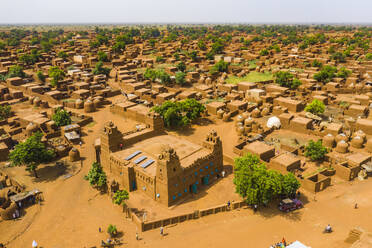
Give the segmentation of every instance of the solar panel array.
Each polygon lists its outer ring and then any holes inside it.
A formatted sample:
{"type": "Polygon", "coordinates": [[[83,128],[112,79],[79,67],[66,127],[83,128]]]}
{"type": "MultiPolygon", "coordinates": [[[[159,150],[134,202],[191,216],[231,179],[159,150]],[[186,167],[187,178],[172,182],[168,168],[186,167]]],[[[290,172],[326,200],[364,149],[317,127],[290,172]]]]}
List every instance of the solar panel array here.
{"type": "Polygon", "coordinates": [[[143,152],[140,151],[137,151],[133,153],[126,158],[124,159],[128,161],[130,160],[139,154],[143,152]]]}
{"type": "Polygon", "coordinates": [[[146,159],[148,158],[146,156],[142,156],[140,157],[133,162],[136,164],[137,164],[141,162],[146,159]]]}
{"type": "Polygon", "coordinates": [[[148,160],[144,163],[140,166],[145,169],[146,168],[154,162],[155,162],[155,161],[151,159],[149,160],[148,160]]]}

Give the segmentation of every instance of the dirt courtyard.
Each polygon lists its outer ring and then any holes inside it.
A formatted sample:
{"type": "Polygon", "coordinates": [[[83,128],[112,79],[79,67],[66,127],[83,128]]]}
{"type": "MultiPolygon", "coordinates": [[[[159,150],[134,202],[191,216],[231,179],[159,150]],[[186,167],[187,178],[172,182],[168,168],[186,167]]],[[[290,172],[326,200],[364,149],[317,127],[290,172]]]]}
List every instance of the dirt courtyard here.
{"type": "MultiPolygon", "coordinates": [[[[115,206],[106,195],[102,195],[92,188],[84,178],[88,171],[93,160],[94,148],[92,144],[98,136],[104,122],[100,122],[84,127],[83,131],[90,135],[83,137],[84,143],[80,151],[85,160],[81,170],[74,170],[68,178],[62,172],[49,180],[34,181],[22,168],[14,168],[9,170],[24,179],[25,183],[32,187],[38,188],[44,192],[45,203],[25,209],[28,213],[16,221],[8,221],[0,222],[0,242],[6,243],[8,248],[31,247],[32,240],[36,240],[40,246],[45,248],[86,247],[99,247],[100,241],[107,239],[106,229],[109,224],[117,225],[124,243],[121,247],[244,247],[267,247],[285,237],[288,241],[298,240],[311,247],[330,247],[345,248],[351,245],[344,242],[350,230],[358,226],[366,231],[372,231],[372,221],[369,217],[372,207],[372,195],[370,191],[372,184],[372,180],[347,182],[341,181],[335,182],[333,186],[316,195],[305,192],[301,196],[305,204],[305,208],[289,214],[284,214],[278,211],[275,206],[261,209],[255,215],[251,209],[241,209],[209,216],[165,228],[166,236],[160,236],[158,229],[139,234],[141,240],[137,241],[135,237],[137,228],[122,212],[120,207],[115,206]],[[322,230],[327,224],[331,224],[335,231],[331,234],[322,234],[322,230]],[[355,202],[359,205],[359,209],[354,209],[355,202]],[[103,229],[102,233],[98,232],[99,226],[103,229]]],[[[233,123],[229,122],[222,126],[214,124],[199,127],[190,133],[184,134],[185,138],[193,142],[204,137],[207,130],[214,129],[220,134],[225,148],[234,143],[233,137],[229,135],[233,123]]],[[[227,191],[234,192],[231,184],[232,174],[228,177],[205,191],[205,202],[213,204],[224,200],[227,191]],[[214,199],[209,199],[209,194],[214,199]],[[213,194],[208,193],[213,190],[213,194]]],[[[119,117],[111,114],[106,109],[92,114],[94,120],[119,120],[119,117]]],[[[204,207],[191,200],[192,207],[204,207]]],[[[175,211],[181,211],[184,206],[174,207],[175,211]]]]}

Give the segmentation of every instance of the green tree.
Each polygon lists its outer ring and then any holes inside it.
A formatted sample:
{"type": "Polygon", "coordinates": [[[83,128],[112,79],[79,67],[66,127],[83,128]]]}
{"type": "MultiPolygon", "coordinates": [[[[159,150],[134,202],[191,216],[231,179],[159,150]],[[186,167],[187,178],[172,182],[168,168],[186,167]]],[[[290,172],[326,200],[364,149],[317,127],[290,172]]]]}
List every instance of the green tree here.
{"type": "Polygon", "coordinates": [[[188,57],[194,62],[196,62],[198,57],[197,51],[194,50],[188,53],[188,57]]]}
{"type": "Polygon", "coordinates": [[[319,61],[315,59],[316,60],[312,61],[311,66],[314,67],[322,68],[323,64],[319,61]]]}
{"type": "Polygon", "coordinates": [[[207,47],[204,41],[205,40],[199,40],[198,43],[198,48],[203,51],[207,50],[207,47]]]}
{"type": "Polygon", "coordinates": [[[153,107],[152,110],[162,116],[165,126],[170,127],[185,126],[190,124],[194,120],[200,117],[201,113],[205,111],[205,106],[194,99],[188,99],[180,101],[175,102],[169,101],[165,101],[162,105],[153,107]]]}
{"type": "Polygon", "coordinates": [[[346,62],[346,55],[340,52],[335,52],[337,53],[333,53],[331,56],[331,59],[334,60],[339,63],[343,63],[346,62]]]}
{"type": "Polygon", "coordinates": [[[186,68],[186,66],[184,62],[182,60],[181,62],[176,65],[178,66],[176,66],[179,71],[184,72],[185,72],[186,68]]]}
{"type": "Polygon", "coordinates": [[[186,84],[186,78],[185,80],[186,75],[187,74],[181,71],[177,71],[179,72],[176,72],[175,77],[176,83],[180,85],[181,85],[181,86],[186,84]]]}
{"type": "Polygon", "coordinates": [[[7,78],[18,77],[25,78],[26,76],[26,74],[24,72],[22,67],[17,65],[15,65],[10,67],[7,75],[7,78]]]}
{"type": "Polygon", "coordinates": [[[266,49],[262,49],[261,51],[260,49],[259,55],[261,56],[265,56],[269,55],[269,51],[266,49]]]}
{"type": "Polygon", "coordinates": [[[151,39],[149,40],[149,44],[153,49],[155,47],[156,41],[155,39],[151,39]]]}
{"type": "Polygon", "coordinates": [[[276,83],[283,87],[286,87],[292,89],[297,89],[301,84],[300,80],[294,77],[290,72],[284,71],[279,71],[274,74],[275,80],[276,83]]]}
{"type": "Polygon", "coordinates": [[[64,59],[65,60],[68,56],[66,52],[65,51],[61,51],[58,53],[58,57],[64,59]]]}
{"type": "Polygon", "coordinates": [[[234,162],[234,178],[233,183],[235,184],[237,193],[244,198],[247,203],[251,205],[255,204],[260,205],[266,205],[273,199],[280,196],[288,196],[294,192],[296,192],[300,185],[299,183],[293,175],[283,175],[276,171],[267,169],[264,163],[262,163],[258,157],[249,153],[241,157],[236,158],[234,162]]]}
{"type": "Polygon", "coordinates": [[[46,148],[45,144],[41,140],[43,135],[39,132],[36,132],[30,137],[25,141],[16,145],[13,151],[11,151],[9,155],[9,159],[13,165],[25,165],[27,171],[33,172],[35,177],[37,177],[36,168],[37,170],[38,165],[42,163],[51,161],[55,156],[54,151],[46,148]]]}
{"type": "Polygon", "coordinates": [[[320,140],[319,140],[315,142],[312,140],[311,139],[305,148],[305,156],[311,158],[311,160],[315,161],[319,161],[323,160],[325,156],[328,152],[327,148],[322,145],[322,141],[320,140]]]}
{"type": "Polygon", "coordinates": [[[105,173],[100,163],[96,162],[94,162],[91,167],[91,168],[88,173],[85,177],[85,179],[89,181],[89,183],[94,187],[98,187],[96,188],[103,189],[105,185],[106,187],[107,178],[105,173]]]}
{"type": "Polygon", "coordinates": [[[96,75],[103,74],[107,76],[108,76],[111,70],[112,69],[103,66],[103,62],[102,61],[98,61],[100,62],[96,63],[95,68],[93,70],[93,74],[96,75]]]}
{"type": "Polygon", "coordinates": [[[107,233],[109,234],[111,238],[116,236],[114,235],[117,235],[117,227],[114,225],[110,224],[107,229],[107,233]]]}
{"type": "Polygon", "coordinates": [[[119,190],[115,192],[113,196],[113,200],[114,204],[121,205],[125,205],[125,201],[129,199],[129,193],[125,190],[119,190]]]}
{"type": "Polygon", "coordinates": [[[365,59],[368,60],[372,60],[372,53],[368,53],[365,55],[365,59]]]}
{"type": "Polygon", "coordinates": [[[11,115],[11,106],[9,105],[0,105],[0,120],[3,120],[10,117],[11,115]]]}
{"type": "Polygon", "coordinates": [[[113,52],[118,54],[119,53],[123,52],[125,50],[125,46],[126,46],[124,42],[117,42],[112,46],[112,50],[113,52]]]}
{"type": "Polygon", "coordinates": [[[160,63],[164,61],[164,58],[161,56],[156,56],[156,60],[155,58],[156,63],[160,63]]]}
{"type": "Polygon", "coordinates": [[[336,76],[342,78],[346,79],[347,78],[351,75],[352,71],[351,70],[347,70],[345,67],[341,67],[337,73],[336,76]]]}
{"type": "Polygon", "coordinates": [[[149,80],[154,81],[159,80],[161,84],[167,85],[170,84],[171,80],[171,79],[170,75],[163,70],[156,70],[148,68],[147,68],[144,74],[144,78],[149,80]]]}
{"type": "Polygon", "coordinates": [[[0,41],[0,51],[3,50],[5,50],[6,46],[6,44],[4,42],[0,41]]]}
{"type": "Polygon", "coordinates": [[[325,104],[321,101],[317,99],[314,99],[312,102],[305,107],[305,111],[316,115],[320,115],[320,114],[324,113],[325,109],[325,104]]]}
{"type": "Polygon", "coordinates": [[[297,191],[300,187],[300,182],[298,181],[293,173],[289,173],[285,175],[284,175],[282,179],[282,195],[288,196],[292,196],[296,194],[297,191]]]}
{"type": "Polygon", "coordinates": [[[45,76],[43,73],[44,72],[38,71],[36,74],[37,78],[42,82],[45,82],[46,77],[45,76]]]}
{"type": "Polygon", "coordinates": [[[210,73],[213,74],[219,72],[226,72],[228,71],[229,63],[226,62],[222,60],[221,60],[214,65],[212,67],[210,70],[210,73]]]}
{"type": "Polygon", "coordinates": [[[313,76],[315,80],[316,80],[319,82],[327,83],[331,81],[336,75],[337,69],[336,67],[330,66],[326,65],[328,66],[323,66],[320,72],[317,73],[313,76]]]}
{"type": "Polygon", "coordinates": [[[58,108],[55,113],[55,114],[52,115],[52,119],[58,127],[65,126],[71,124],[72,122],[70,114],[66,110],[59,108],[58,108]]]}
{"type": "Polygon", "coordinates": [[[99,51],[97,55],[98,55],[98,60],[103,62],[107,62],[109,61],[108,56],[105,52],[101,51],[99,51]]]}
{"type": "Polygon", "coordinates": [[[42,51],[46,53],[50,52],[53,47],[53,43],[51,41],[47,41],[43,40],[42,42],[41,40],[41,45],[42,51]]]}
{"type": "Polygon", "coordinates": [[[65,72],[57,66],[54,66],[49,69],[49,77],[52,78],[51,84],[53,85],[51,86],[57,86],[59,81],[63,80],[65,76],[65,72]]]}

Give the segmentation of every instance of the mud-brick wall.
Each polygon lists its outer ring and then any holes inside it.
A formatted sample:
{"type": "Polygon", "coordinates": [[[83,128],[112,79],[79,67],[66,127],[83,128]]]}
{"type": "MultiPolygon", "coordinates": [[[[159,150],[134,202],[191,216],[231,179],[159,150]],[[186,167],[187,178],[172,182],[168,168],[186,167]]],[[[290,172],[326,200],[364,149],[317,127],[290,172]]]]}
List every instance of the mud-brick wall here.
{"type": "Polygon", "coordinates": [[[336,175],[345,180],[349,180],[347,181],[354,179],[358,174],[360,170],[360,166],[348,167],[343,166],[342,164],[337,163],[332,166],[334,167],[336,171],[336,175]]]}

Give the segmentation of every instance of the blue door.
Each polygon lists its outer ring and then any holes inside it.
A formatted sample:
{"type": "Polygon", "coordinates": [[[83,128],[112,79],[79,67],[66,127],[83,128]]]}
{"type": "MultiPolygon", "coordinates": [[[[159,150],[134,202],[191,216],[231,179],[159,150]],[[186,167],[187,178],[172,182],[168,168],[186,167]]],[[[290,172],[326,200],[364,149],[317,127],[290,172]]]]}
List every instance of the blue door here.
{"type": "Polygon", "coordinates": [[[203,183],[204,185],[208,185],[209,183],[209,175],[208,175],[204,177],[203,178],[203,183]]]}
{"type": "Polygon", "coordinates": [[[197,193],[197,186],[198,185],[194,184],[192,186],[192,191],[193,193],[197,193]]]}
{"type": "Polygon", "coordinates": [[[136,190],[136,182],[134,180],[132,183],[132,190],[136,190]]]}

